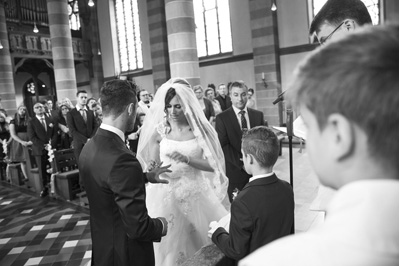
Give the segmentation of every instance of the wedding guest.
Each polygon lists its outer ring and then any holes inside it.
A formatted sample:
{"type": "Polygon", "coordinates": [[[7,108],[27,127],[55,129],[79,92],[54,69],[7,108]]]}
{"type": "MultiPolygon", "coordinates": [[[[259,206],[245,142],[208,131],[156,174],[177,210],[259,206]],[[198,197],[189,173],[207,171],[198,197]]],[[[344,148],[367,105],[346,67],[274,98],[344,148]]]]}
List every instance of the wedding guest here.
{"type": "Polygon", "coordinates": [[[121,265],[142,265],[155,266],[154,257],[153,242],[161,240],[167,233],[168,223],[165,218],[152,218],[147,214],[145,180],[152,182],[168,182],[159,179],[159,174],[170,171],[165,167],[157,167],[145,174],[137,161],[125,144],[125,132],[133,130],[137,104],[136,91],[136,85],[130,81],[117,79],[105,82],[100,91],[100,100],[103,110],[103,122],[92,140],[85,145],[80,156],[79,169],[84,180],[90,207],[90,223],[92,243],[92,265],[100,266],[121,265]]]}
{"type": "Polygon", "coordinates": [[[72,142],[72,137],[69,130],[67,123],[67,115],[70,110],[69,106],[65,103],[61,103],[57,121],[59,129],[59,137],[57,147],[58,145],[58,149],[67,149],[71,148],[72,142]]]}
{"type": "Polygon", "coordinates": [[[171,226],[166,237],[158,244],[154,244],[156,265],[169,266],[180,265],[203,246],[211,242],[207,235],[209,221],[218,220],[227,214],[226,208],[229,204],[226,195],[227,179],[224,173],[224,158],[222,150],[218,141],[216,132],[205,116],[203,111],[189,83],[185,79],[175,78],[165,83],[158,89],[150,112],[147,114],[141,131],[137,156],[144,169],[150,168],[163,162],[171,165],[171,173],[160,176],[170,182],[165,186],[151,184],[147,186],[147,204],[150,215],[166,217],[171,220],[171,226]]]}
{"type": "Polygon", "coordinates": [[[215,112],[213,108],[213,105],[211,101],[204,97],[204,93],[203,89],[201,85],[197,85],[193,87],[194,92],[202,109],[203,109],[205,115],[209,122],[212,123],[215,117],[215,112]]]}
{"type": "Polygon", "coordinates": [[[255,91],[251,88],[249,88],[248,91],[248,97],[247,104],[246,106],[250,108],[255,108],[255,102],[253,98],[254,92],[255,91]]]}
{"type": "Polygon", "coordinates": [[[129,142],[129,147],[130,149],[136,157],[137,151],[137,149],[140,135],[142,126],[143,126],[145,116],[147,116],[143,113],[138,113],[136,119],[135,125],[135,129],[133,133],[129,134],[127,138],[129,142]]]}
{"type": "Polygon", "coordinates": [[[215,118],[220,112],[221,114],[222,110],[219,101],[218,102],[215,98],[215,93],[214,89],[210,88],[208,88],[205,92],[205,97],[211,101],[214,109],[215,114],[215,118]]]}
{"type": "Polygon", "coordinates": [[[7,150],[7,144],[10,143],[11,139],[10,136],[9,125],[6,118],[7,118],[7,114],[4,109],[0,109],[0,161],[3,162],[4,158],[8,157],[7,156],[6,152],[7,150]],[[6,147],[6,149],[5,151],[3,147],[6,147]]]}
{"type": "Polygon", "coordinates": [[[22,104],[17,107],[17,112],[14,117],[10,122],[10,132],[12,139],[10,146],[10,162],[17,162],[21,163],[21,170],[24,176],[25,180],[28,180],[28,176],[27,172],[26,161],[27,160],[26,156],[28,153],[27,149],[33,144],[28,137],[27,129],[29,118],[26,107],[26,106],[22,104]]]}
{"type": "Polygon", "coordinates": [[[139,95],[140,101],[138,102],[138,106],[137,113],[142,113],[147,114],[148,111],[151,105],[150,96],[150,94],[145,90],[141,90],[139,91],[139,95]]]}
{"type": "Polygon", "coordinates": [[[45,115],[45,111],[43,103],[37,102],[34,106],[34,110],[35,116],[29,120],[27,130],[29,139],[33,142],[32,149],[32,154],[35,158],[37,165],[38,165],[39,175],[41,179],[43,188],[40,193],[40,197],[46,197],[48,194],[49,175],[47,172],[47,167],[51,167],[48,160],[48,149],[47,145],[50,144],[51,145],[51,149],[55,149],[57,146],[57,134],[58,128],[56,123],[49,117],[45,115]]]}
{"type": "Polygon", "coordinates": [[[52,99],[46,99],[48,100],[44,100],[42,103],[45,107],[45,115],[52,119],[52,120],[56,120],[58,115],[58,110],[54,110],[53,107],[54,106],[53,101],[52,99]]]}
{"type": "Polygon", "coordinates": [[[89,98],[88,100],[87,98],[87,103],[86,105],[89,111],[90,110],[94,112],[95,111],[94,109],[97,104],[97,100],[94,98],[89,98]]]}
{"type": "Polygon", "coordinates": [[[277,137],[273,131],[264,126],[259,126],[249,130],[242,138],[242,157],[245,168],[248,174],[252,175],[249,181],[233,201],[231,207],[231,219],[228,233],[223,227],[217,227],[217,223],[209,232],[211,234],[212,240],[226,256],[238,262],[241,259],[254,251],[258,248],[277,239],[290,234],[291,229],[294,219],[294,199],[293,190],[290,184],[278,178],[273,171],[273,167],[279,156],[279,142],[277,137]]]}
{"type": "Polygon", "coordinates": [[[313,230],[280,239],[261,248],[241,261],[240,266],[270,265],[327,266],[337,265],[388,266],[397,266],[399,261],[399,163],[399,144],[397,140],[399,129],[399,114],[397,110],[399,103],[399,59],[399,25],[385,24],[381,26],[367,26],[336,41],[330,42],[321,48],[315,50],[299,64],[287,97],[300,111],[308,130],[306,142],[309,159],[313,168],[321,183],[338,190],[328,207],[325,222],[313,230]]]}
{"type": "Polygon", "coordinates": [[[265,124],[263,112],[246,107],[248,89],[243,81],[234,81],[231,86],[230,94],[232,103],[232,107],[224,111],[217,116],[215,127],[218,134],[219,140],[222,147],[226,162],[226,173],[229,180],[228,193],[230,201],[232,201],[233,191],[241,190],[249,180],[250,176],[243,167],[241,148],[241,140],[243,133],[253,127],[263,125],[265,124]]]}
{"type": "Polygon", "coordinates": [[[231,107],[232,105],[231,99],[229,95],[228,96],[228,91],[226,85],[222,83],[220,84],[219,85],[217,91],[219,95],[215,98],[218,102],[219,101],[222,111],[224,111],[231,107]]]}

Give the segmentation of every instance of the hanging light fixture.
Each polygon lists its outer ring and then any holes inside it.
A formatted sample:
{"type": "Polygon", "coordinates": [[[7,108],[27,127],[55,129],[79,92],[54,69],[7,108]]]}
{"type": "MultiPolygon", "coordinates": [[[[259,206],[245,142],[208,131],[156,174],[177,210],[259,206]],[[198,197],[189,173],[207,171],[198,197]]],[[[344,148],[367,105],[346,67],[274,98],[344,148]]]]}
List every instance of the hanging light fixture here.
{"type": "Polygon", "coordinates": [[[101,51],[102,50],[98,49],[98,55],[101,55],[101,51]]]}
{"type": "Polygon", "coordinates": [[[276,0],[272,0],[271,12],[272,11],[276,11],[277,9],[276,0]]]}
{"type": "Polygon", "coordinates": [[[33,31],[34,33],[38,33],[39,31],[39,29],[37,27],[36,22],[34,22],[34,26],[33,31]]]}
{"type": "Polygon", "coordinates": [[[1,39],[0,42],[0,50],[4,48],[1,42],[1,39]]]}
{"type": "Polygon", "coordinates": [[[88,6],[93,7],[95,4],[93,0],[89,0],[88,2],[88,6]]]}

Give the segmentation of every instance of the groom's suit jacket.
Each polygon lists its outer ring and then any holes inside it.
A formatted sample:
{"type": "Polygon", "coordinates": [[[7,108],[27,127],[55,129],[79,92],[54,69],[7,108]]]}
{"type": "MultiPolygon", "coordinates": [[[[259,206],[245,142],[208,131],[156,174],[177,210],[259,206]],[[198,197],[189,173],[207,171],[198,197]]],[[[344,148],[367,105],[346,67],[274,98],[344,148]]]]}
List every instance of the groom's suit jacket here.
{"type": "Polygon", "coordinates": [[[143,266],[154,265],[153,241],[160,241],[162,234],[163,226],[161,220],[148,217],[146,205],[145,177],[139,163],[119,136],[112,132],[99,128],[95,136],[84,146],[79,159],[79,170],[83,179],[89,201],[92,244],[92,265],[102,265],[106,266],[115,265],[143,266]]]}
{"type": "MultiPolygon", "coordinates": [[[[231,107],[216,116],[216,126],[215,126],[222,149],[225,157],[226,167],[226,174],[229,179],[229,197],[231,197],[231,190],[234,189],[230,184],[234,185],[237,184],[241,184],[241,187],[236,187],[241,190],[244,185],[248,182],[250,176],[243,170],[243,162],[240,160],[242,156],[241,153],[241,147],[242,131],[233,107],[231,107]]],[[[249,108],[247,108],[251,128],[265,124],[263,113],[260,111],[249,108]]]]}
{"type": "Polygon", "coordinates": [[[285,181],[278,179],[276,174],[268,177],[256,179],[246,185],[234,200],[231,206],[231,217],[229,233],[223,228],[218,228],[212,236],[212,240],[226,256],[237,261],[241,259],[254,251],[258,248],[277,239],[290,234],[291,229],[294,217],[294,199],[293,190],[290,184],[285,181]]]}

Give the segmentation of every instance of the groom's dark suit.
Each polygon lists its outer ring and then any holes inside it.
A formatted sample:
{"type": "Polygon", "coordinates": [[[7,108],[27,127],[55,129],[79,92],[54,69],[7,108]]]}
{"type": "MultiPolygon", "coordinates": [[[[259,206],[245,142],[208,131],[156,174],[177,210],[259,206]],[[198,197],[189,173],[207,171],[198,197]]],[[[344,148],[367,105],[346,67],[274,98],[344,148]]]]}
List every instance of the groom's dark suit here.
{"type": "MultiPolygon", "coordinates": [[[[241,190],[248,181],[250,177],[243,168],[243,163],[241,160],[241,147],[242,131],[235,112],[234,111],[233,107],[231,107],[216,116],[216,125],[215,127],[218,134],[218,137],[222,147],[225,158],[226,166],[226,174],[229,180],[228,193],[230,201],[232,200],[232,193],[235,188],[241,190]]],[[[252,128],[257,126],[264,125],[264,118],[262,112],[254,109],[247,108],[248,112],[250,127],[252,128]]]]}
{"type": "Polygon", "coordinates": [[[84,147],[79,158],[79,171],[81,172],[89,201],[92,244],[92,265],[102,265],[106,266],[119,265],[140,266],[155,265],[152,241],[161,241],[163,226],[159,219],[153,219],[148,216],[146,206],[145,177],[139,163],[118,135],[110,131],[99,128],[95,136],[84,147]]]}
{"type": "Polygon", "coordinates": [[[277,239],[290,234],[291,229],[294,217],[294,199],[293,190],[290,184],[285,181],[279,179],[274,175],[257,179],[252,181],[246,185],[232,203],[231,208],[231,217],[229,233],[223,228],[219,228],[212,234],[212,240],[226,256],[237,261],[241,259],[254,251],[258,248],[271,242],[277,239]]]}

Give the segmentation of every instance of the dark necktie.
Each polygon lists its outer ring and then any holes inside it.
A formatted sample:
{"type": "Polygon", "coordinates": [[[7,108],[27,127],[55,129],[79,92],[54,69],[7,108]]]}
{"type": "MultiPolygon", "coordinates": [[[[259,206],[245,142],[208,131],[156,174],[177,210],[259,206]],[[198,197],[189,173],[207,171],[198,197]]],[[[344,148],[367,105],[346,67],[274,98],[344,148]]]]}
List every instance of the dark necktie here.
{"type": "Polygon", "coordinates": [[[242,110],[238,113],[241,115],[241,127],[242,131],[247,131],[248,129],[247,121],[245,117],[245,112],[246,111],[242,110]]]}
{"type": "Polygon", "coordinates": [[[46,132],[47,130],[46,123],[45,122],[45,118],[43,117],[40,119],[43,126],[45,130],[46,132]]]}
{"type": "Polygon", "coordinates": [[[87,118],[86,111],[83,109],[81,109],[80,112],[83,118],[85,123],[87,123],[87,118]]]}

